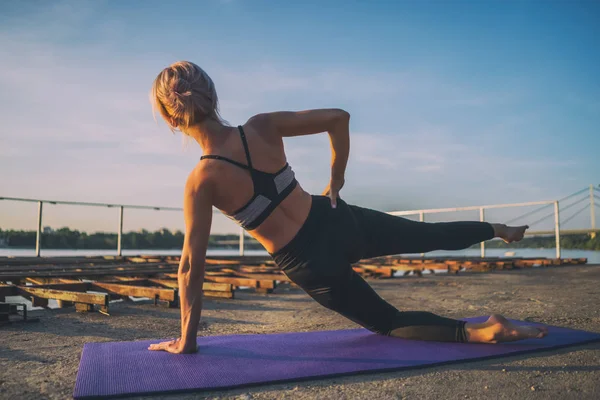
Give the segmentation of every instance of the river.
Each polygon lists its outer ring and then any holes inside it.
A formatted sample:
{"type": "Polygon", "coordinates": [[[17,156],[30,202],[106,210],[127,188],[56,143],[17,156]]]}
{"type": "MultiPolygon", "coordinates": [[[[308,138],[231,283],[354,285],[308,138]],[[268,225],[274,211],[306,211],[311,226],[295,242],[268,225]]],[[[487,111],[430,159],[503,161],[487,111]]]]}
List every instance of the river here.
{"type": "MultiPolygon", "coordinates": [[[[495,257],[503,257],[507,251],[515,252],[514,257],[538,257],[555,258],[555,249],[524,249],[486,249],[486,256],[495,257]]],[[[44,257],[77,256],[97,256],[108,255],[112,256],[116,254],[116,250],[82,250],[42,249],[41,254],[44,257]]],[[[600,264],[600,251],[578,250],[566,249],[561,252],[561,258],[587,258],[589,264],[600,264]]],[[[469,249],[460,251],[435,251],[426,254],[426,257],[453,256],[462,256],[477,257],[481,254],[479,249],[469,249]]],[[[146,255],[180,255],[181,250],[141,250],[123,250],[123,255],[130,256],[143,254],[146,255]]],[[[35,256],[35,249],[20,249],[0,248],[0,256],[35,256]]],[[[239,249],[208,249],[207,256],[235,256],[239,255],[239,249]]],[[[267,252],[263,250],[246,250],[244,255],[261,255],[268,256],[267,252]]],[[[408,254],[405,256],[419,256],[419,254],[408,254]]]]}

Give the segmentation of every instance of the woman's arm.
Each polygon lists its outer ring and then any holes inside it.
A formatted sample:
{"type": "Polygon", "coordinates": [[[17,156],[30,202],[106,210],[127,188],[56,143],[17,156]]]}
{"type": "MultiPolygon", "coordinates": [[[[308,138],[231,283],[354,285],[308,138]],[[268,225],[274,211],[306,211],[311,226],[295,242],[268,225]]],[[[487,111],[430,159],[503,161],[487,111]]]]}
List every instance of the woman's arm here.
{"type": "Polygon", "coordinates": [[[208,244],[212,219],[212,191],[210,183],[206,181],[199,184],[194,183],[194,179],[190,179],[186,185],[184,197],[184,216],[186,228],[184,243],[178,273],[178,279],[181,315],[181,339],[149,346],[151,350],[163,350],[175,353],[191,353],[197,350],[196,345],[197,331],[201,315],[206,252],[208,244]]]}
{"type": "Polygon", "coordinates": [[[329,134],[332,152],[331,169],[331,177],[330,182],[323,194],[330,196],[334,207],[338,192],[344,184],[344,177],[349,155],[350,144],[349,129],[350,113],[340,109],[317,109],[296,112],[286,111],[260,114],[253,118],[263,121],[277,137],[287,137],[307,135],[324,132],[329,134]]]}

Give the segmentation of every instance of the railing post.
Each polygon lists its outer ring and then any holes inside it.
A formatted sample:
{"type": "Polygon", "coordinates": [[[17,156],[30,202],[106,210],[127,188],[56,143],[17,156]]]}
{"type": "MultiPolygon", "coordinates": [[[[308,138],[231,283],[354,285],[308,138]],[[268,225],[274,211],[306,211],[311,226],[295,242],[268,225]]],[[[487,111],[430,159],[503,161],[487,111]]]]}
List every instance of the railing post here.
{"type": "Polygon", "coordinates": [[[118,231],[117,250],[117,254],[118,256],[122,256],[122,241],[123,221],[124,207],[120,205],[119,212],[119,226],[118,231]]]}
{"type": "Polygon", "coordinates": [[[594,187],[592,183],[589,188],[590,193],[590,214],[591,220],[592,238],[595,238],[596,233],[595,230],[595,210],[594,191],[594,187]]]}
{"type": "Polygon", "coordinates": [[[39,200],[38,205],[38,222],[36,240],[36,250],[35,255],[36,257],[40,257],[41,248],[42,228],[42,218],[43,202],[39,200]]]}
{"type": "MultiPolygon", "coordinates": [[[[420,222],[424,222],[424,213],[422,210],[419,214],[420,219],[419,217],[420,222]]],[[[425,253],[421,253],[421,257],[424,257],[425,255],[425,253]]]]}
{"type": "Polygon", "coordinates": [[[240,227],[240,231],[239,248],[239,254],[240,256],[244,256],[244,229],[240,227]]]}
{"type": "Polygon", "coordinates": [[[560,228],[559,207],[559,202],[555,200],[554,204],[555,224],[556,251],[556,257],[557,259],[561,258],[560,236],[560,228]]]}
{"type": "MultiPolygon", "coordinates": [[[[483,240],[480,244],[481,254],[481,258],[485,258],[485,243],[483,240]]],[[[485,216],[484,209],[482,206],[479,211],[480,211],[480,222],[485,222],[485,216]]]]}

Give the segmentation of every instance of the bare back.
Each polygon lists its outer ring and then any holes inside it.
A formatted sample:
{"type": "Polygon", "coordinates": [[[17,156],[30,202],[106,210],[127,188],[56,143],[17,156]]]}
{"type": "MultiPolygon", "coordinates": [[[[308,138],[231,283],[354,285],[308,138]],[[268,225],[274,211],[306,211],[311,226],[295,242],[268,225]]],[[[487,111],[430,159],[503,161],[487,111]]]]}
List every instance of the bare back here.
{"type": "MultiPolygon", "coordinates": [[[[253,196],[254,190],[253,183],[249,171],[219,160],[205,159],[199,162],[191,175],[192,179],[203,180],[209,180],[213,189],[213,205],[226,214],[230,215],[244,205],[253,196]]],[[[273,253],[289,242],[296,234],[306,219],[311,207],[312,197],[298,184],[293,190],[256,229],[249,231],[249,234],[259,241],[269,253],[273,253]]],[[[286,157],[282,137],[273,131],[272,125],[265,123],[264,119],[253,117],[243,125],[254,170],[274,173],[282,168],[286,163],[286,157]]],[[[238,162],[247,165],[246,157],[242,143],[236,128],[228,128],[219,134],[223,136],[222,141],[210,149],[210,154],[222,156],[238,162]]]]}

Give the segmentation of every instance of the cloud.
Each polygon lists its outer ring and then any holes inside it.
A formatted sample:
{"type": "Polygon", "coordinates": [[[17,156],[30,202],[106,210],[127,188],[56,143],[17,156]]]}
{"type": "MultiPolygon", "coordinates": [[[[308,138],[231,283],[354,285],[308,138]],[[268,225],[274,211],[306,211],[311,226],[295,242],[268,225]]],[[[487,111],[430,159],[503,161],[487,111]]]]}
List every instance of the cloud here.
{"type": "MultiPolygon", "coordinates": [[[[148,95],[150,83],[164,62],[150,53],[115,56],[118,45],[109,34],[92,42],[66,44],[62,39],[76,35],[94,15],[94,4],[83,10],[66,2],[43,10],[21,29],[14,26],[0,30],[0,100],[5,106],[0,111],[4,127],[0,135],[0,169],[16,171],[12,176],[3,179],[3,193],[24,197],[168,205],[180,205],[183,181],[200,154],[195,144],[186,148],[181,143],[181,135],[171,135],[159,119],[158,126],[152,118],[148,95]],[[31,21],[43,21],[38,27],[31,21]]],[[[213,63],[207,67],[218,86],[224,115],[233,122],[242,121],[253,113],[278,108],[281,97],[287,98],[288,107],[293,108],[290,92],[309,98],[320,95],[332,99],[336,96],[352,95],[363,98],[389,92],[388,87],[376,78],[364,78],[360,72],[327,70],[299,73],[274,64],[257,63],[232,66],[213,63]]],[[[289,156],[305,187],[311,191],[320,193],[325,184],[330,156],[326,135],[304,143],[319,143],[320,150],[308,147],[296,146],[290,149],[289,156]]],[[[118,21],[109,21],[103,23],[118,26],[118,21]]]]}
{"type": "MultiPolygon", "coordinates": [[[[160,70],[174,60],[172,54],[183,50],[175,48],[159,53],[147,42],[130,47],[130,40],[124,40],[124,21],[102,9],[104,2],[78,2],[42,3],[0,28],[0,118],[4,124],[0,136],[0,170],[15,172],[2,178],[3,194],[63,199],[167,205],[180,205],[184,179],[201,154],[196,144],[184,147],[179,134],[172,136],[162,121],[154,122],[148,97],[151,82],[160,70]]],[[[524,199],[544,193],[551,184],[539,181],[540,175],[553,177],[558,170],[578,167],[579,161],[548,158],[535,148],[511,149],[523,145],[518,136],[532,121],[539,122],[542,116],[521,108],[513,112],[499,112],[494,121],[479,112],[497,113],[498,105],[519,105],[527,95],[526,89],[504,85],[477,87],[425,69],[385,70],[380,65],[342,66],[322,62],[317,65],[292,65],[279,58],[271,62],[247,60],[233,64],[220,62],[218,52],[202,65],[215,80],[225,118],[236,125],[255,113],[281,109],[341,107],[351,110],[351,154],[344,196],[363,205],[381,209],[415,208],[503,201],[510,189],[524,199]]],[[[327,134],[285,139],[288,159],[305,189],[319,194],[328,180],[331,155],[327,134]]],[[[200,39],[192,52],[185,50],[191,59],[206,60],[204,44],[200,39]]]]}

